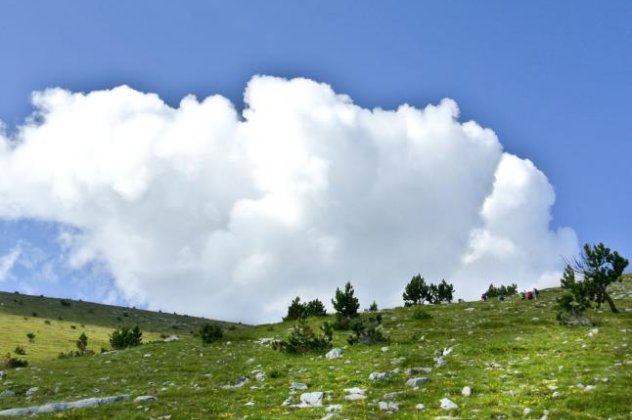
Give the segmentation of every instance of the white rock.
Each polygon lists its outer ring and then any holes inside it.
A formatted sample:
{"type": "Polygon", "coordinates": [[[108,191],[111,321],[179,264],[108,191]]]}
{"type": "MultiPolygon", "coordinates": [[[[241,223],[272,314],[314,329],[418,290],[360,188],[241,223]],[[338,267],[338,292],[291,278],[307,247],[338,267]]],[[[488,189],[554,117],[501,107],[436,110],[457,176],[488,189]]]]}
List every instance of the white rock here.
{"type": "Polygon", "coordinates": [[[342,349],[338,348],[334,348],[327,352],[325,356],[328,359],[334,359],[341,358],[343,353],[342,349]]]}
{"type": "Polygon", "coordinates": [[[436,368],[437,367],[442,367],[446,365],[445,359],[441,356],[434,358],[436,368]]]}
{"type": "Polygon", "coordinates": [[[387,352],[389,351],[389,347],[387,346],[383,347],[381,349],[382,352],[387,352]]]}
{"type": "Polygon", "coordinates": [[[458,407],[458,405],[449,399],[447,398],[442,398],[440,401],[440,407],[445,410],[450,410],[457,409],[458,407]]]}
{"type": "Polygon", "coordinates": [[[254,401],[250,401],[244,404],[246,405],[244,406],[251,407],[255,405],[255,402],[254,401]]]}
{"type": "Polygon", "coordinates": [[[552,385],[548,385],[547,387],[549,390],[554,391],[558,389],[558,386],[552,385]]]}
{"type": "Polygon", "coordinates": [[[423,385],[429,381],[430,380],[426,377],[414,377],[416,378],[411,378],[406,381],[406,386],[408,386],[414,388],[423,385]]]}
{"type": "Polygon", "coordinates": [[[583,389],[586,391],[590,391],[596,388],[596,386],[594,385],[588,385],[583,389]]]}
{"type": "Polygon", "coordinates": [[[325,393],[317,391],[315,392],[303,393],[300,397],[300,406],[309,407],[322,406],[324,394],[325,393]]]}
{"type": "Polygon", "coordinates": [[[172,336],[167,337],[162,341],[167,342],[171,342],[178,341],[179,339],[179,337],[175,335],[170,335],[172,336]]]}
{"type": "Polygon", "coordinates": [[[389,379],[389,375],[388,372],[372,372],[369,376],[369,380],[387,380],[389,379]]]}
{"type": "Polygon", "coordinates": [[[294,391],[299,390],[305,390],[309,387],[305,384],[303,383],[291,383],[290,388],[290,390],[294,391]]]}
{"type": "Polygon", "coordinates": [[[525,409],[524,407],[523,414],[524,416],[528,416],[532,411],[530,408],[526,407],[525,409]]]}
{"type": "Polygon", "coordinates": [[[349,394],[359,394],[364,395],[366,391],[365,389],[362,389],[358,387],[354,387],[352,388],[348,388],[344,389],[345,392],[349,394]]]}
{"type": "Polygon", "coordinates": [[[143,355],[143,358],[150,358],[153,356],[149,353],[147,353],[143,355]]]}
{"type": "Polygon", "coordinates": [[[5,375],[6,375],[4,371],[0,371],[0,379],[3,379],[5,375]]]}
{"type": "Polygon", "coordinates": [[[464,310],[470,312],[475,310],[475,308],[473,307],[467,307],[469,308],[465,308],[464,310]]]}
{"type": "Polygon", "coordinates": [[[462,388],[461,394],[464,396],[470,396],[472,393],[472,391],[471,387],[467,386],[466,386],[462,388]]]}
{"type": "Polygon", "coordinates": [[[15,397],[15,392],[9,390],[5,390],[5,391],[0,392],[0,398],[5,397],[15,397]]]}
{"type": "Polygon", "coordinates": [[[399,409],[398,404],[394,402],[390,401],[389,402],[379,401],[378,404],[379,409],[385,411],[398,411],[399,409]]]}
{"type": "Polygon", "coordinates": [[[416,404],[415,408],[418,410],[423,410],[425,409],[425,405],[420,403],[418,404],[416,404]]]}
{"type": "Polygon", "coordinates": [[[265,379],[265,373],[260,371],[255,374],[255,379],[258,381],[264,381],[265,379]]]}
{"type": "Polygon", "coordinates": [[[143,396],[139,396],[134,399],[134,402],[138,403],[143,402],[149,402],[156,401],[157,399],[157,397],[150,395],[141,395],[143,396]]]}
{"type": "Polygon", "coordinates": [[[26,397],[31,396],[36,393],[39,389],[38,387],[30,387],[26,392],[26,397]]]}
{"type": "Polygon", "coordinates": [[[557,398],[561,396],[561,393],[559,391],[555,391],[554,393],[553,391],[552,398],[557,398]]]}
{"type": "Polygon", "coordinates": [[[348,394],[350,395],[346,395],[343,399],[346,401],[351,401],[362,400],[366,398],[366,396],[362,394],[348,394]]]}

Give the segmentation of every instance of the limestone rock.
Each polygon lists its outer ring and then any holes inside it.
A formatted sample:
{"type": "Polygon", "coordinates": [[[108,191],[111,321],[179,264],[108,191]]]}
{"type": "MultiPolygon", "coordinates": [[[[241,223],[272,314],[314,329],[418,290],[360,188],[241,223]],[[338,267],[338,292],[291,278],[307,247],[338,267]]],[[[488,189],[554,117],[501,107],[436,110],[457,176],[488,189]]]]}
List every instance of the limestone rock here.
{"type": "Polygon", "coordinates": [[[429,381],[430,380],[426,377],[414,377],[416,378],[411,378],[406,381],[406,385],[413,388],[423,385],[429,381]]]}
{"type": "Polygon", "coordinates": [[[323,398],[325,393],[318,391],[314,392],[304,393],[300,395],[300,402],[299,406],[304,407],[313,407],[322,406],[323,398]]]}
{"type": "Polygon", "coordinates": [[[440,401],[440,407],[444,410],[450,410],[457,409],[458,407],[458,405],[449,399],[447,398],[442,398],[440,401]]]}
{"type": "Polygon", "coordinates": [[[326,353],[325,357],[328,359],[332,359],[341,358],[342,356],[342,349],[338,348],[333,348],[327,353],[326,353]]]}

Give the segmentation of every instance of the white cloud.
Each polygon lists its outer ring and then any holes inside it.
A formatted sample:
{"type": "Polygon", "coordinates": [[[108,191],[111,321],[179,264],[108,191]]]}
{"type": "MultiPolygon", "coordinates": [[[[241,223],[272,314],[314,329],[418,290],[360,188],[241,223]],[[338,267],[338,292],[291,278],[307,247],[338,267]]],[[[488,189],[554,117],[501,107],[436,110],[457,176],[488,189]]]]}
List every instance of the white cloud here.
{"type": "Polygon", "coordinates": [[[19,247],[15,247],[6,254],[0,257],[0,282],[5,281],[9,276],[11,272],[21,253],[21,249],[19,247]]]}
{"type": "Polygon", "coordinates": [[[254,77],[245,89],[246,108],[240,116],[228,100],[218,95],[199,101],[189,95],[174,109],[155,96],[124,87],[81,94],[54,88],[34,95],[35,115],[10,139],[0,137],[0,217],[51,220],[74,227],[63,234],[62,242],[71,252],[71,263],[78,267],[95,259],[105,262],[114,276],[118,294],[156,308],[250,322],[277,320],[294,295],[328,301],[336,288],[351,280],[365,306],[375,298],[382,307],[400,304],[403,285],[418,271],[431,281],[454,280],[461,297],[476,297],[491,280],[518,281],[523,288],[559,273],[561,256],[574,254],[577,242],[572,229],[551,230],[549,224],[554,192],[544,175],[530,162],[504,153],[495,133],[472,122],[459,123],[457,103],[448,99],[420,110],[406,104],[393,111],[361,108],[327,86],[309,80],[254,77]]]}

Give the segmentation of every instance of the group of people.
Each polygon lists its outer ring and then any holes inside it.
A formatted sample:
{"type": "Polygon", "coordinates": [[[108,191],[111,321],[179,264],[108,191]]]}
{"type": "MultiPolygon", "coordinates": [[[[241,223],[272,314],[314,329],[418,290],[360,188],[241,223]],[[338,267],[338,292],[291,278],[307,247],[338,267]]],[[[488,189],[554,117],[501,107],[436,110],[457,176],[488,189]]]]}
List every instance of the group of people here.
{"type": "MultiPolygon", "coordinates": [[[[540,292],[537,288],[533,288],[533,290],[529,291],[523,291],[519,294],[521,294],[521,299],[524,300],[530,300],[537,299],[539,296],[540,292]]],[[[481,300],[483,301],[487,301],[489,297],[487,293],[483,293],[481,296],[481,300]]],[[[504,295],[497,295],[497,300],[502,301],[506,300],[504,295]]]]}

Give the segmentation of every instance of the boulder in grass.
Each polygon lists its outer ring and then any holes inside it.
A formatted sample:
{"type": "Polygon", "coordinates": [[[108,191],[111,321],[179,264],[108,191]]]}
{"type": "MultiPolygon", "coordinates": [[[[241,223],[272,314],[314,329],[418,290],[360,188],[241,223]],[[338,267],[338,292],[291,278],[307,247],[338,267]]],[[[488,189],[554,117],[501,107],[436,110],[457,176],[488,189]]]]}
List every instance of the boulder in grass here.
{"type": "Polygon", "coordinates": [[[447,398],[442,398],[440,401],[440,407],[444,410],[450,410],[457,409],[458,407],[458,405],[449,399],[447,398]]]}

